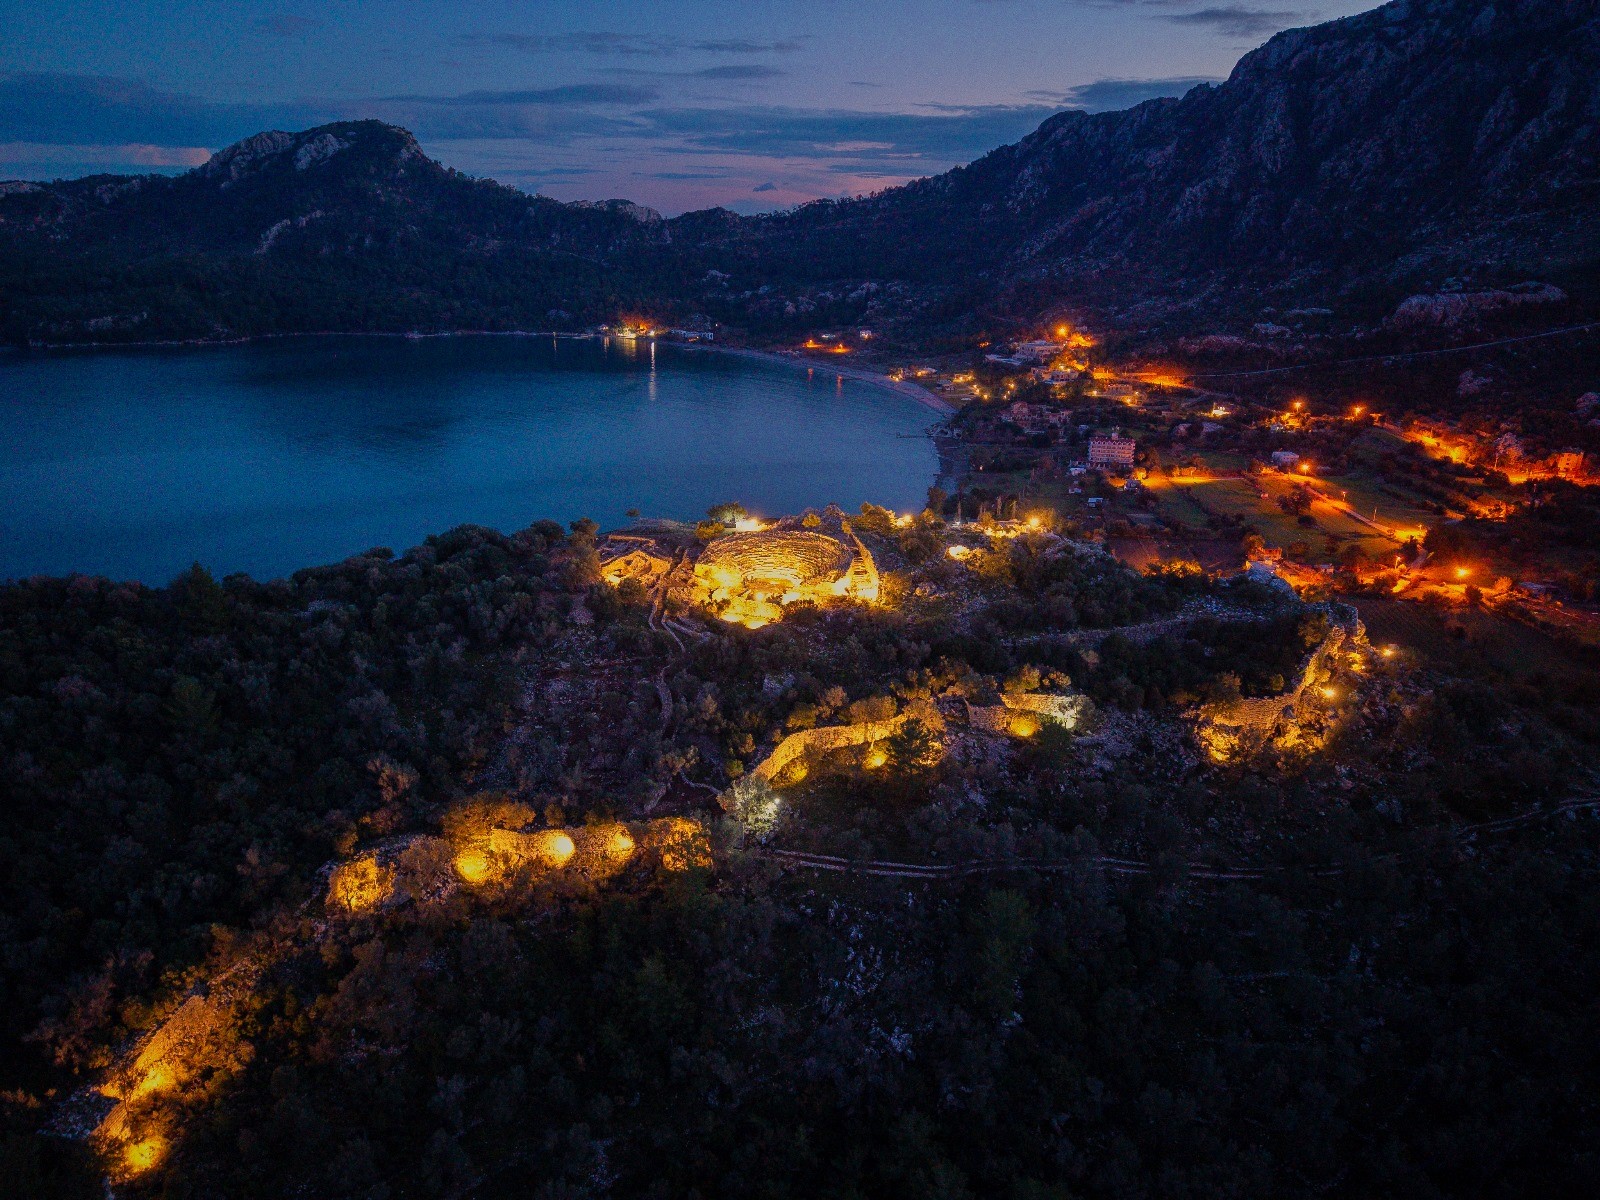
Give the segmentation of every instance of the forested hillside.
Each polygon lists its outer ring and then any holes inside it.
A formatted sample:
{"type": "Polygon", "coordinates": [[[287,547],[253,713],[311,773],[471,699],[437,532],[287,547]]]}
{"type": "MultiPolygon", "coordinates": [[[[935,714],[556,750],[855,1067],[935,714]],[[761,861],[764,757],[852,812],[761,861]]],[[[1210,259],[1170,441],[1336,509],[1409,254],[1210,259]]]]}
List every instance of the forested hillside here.
{"type": "Polygon", "coordinates": [[[1538,690],[1377,650],[1282,591],[1177,568],[1139,577],[1096,550],[1032,532],[953,561],[932,513],[906,527],[870,507],[855,522],[885,572],[885,603],[802,606],[771,626],[660,624],[643,589],[600,582],[592,527],[453,531],[397,558],[379,551],[269,585],[190,572],[163,590],[78,578],[0,588],[0,877],[4,891],[0,1192],[31,1196],[145,1196],[1308,1197],[1584,1195],[1596,1171],[1600,909],[1594,896],[1593,694],[1538,690]],[[1279,692],[1311,648],[1340,645],[1333,698],[1298,701],[1291,737],[1235,763],[1206,758],[1193,739],[1194,708],[1279,692]],[[729,804],[724,791],[788,733],[903,716],[879,746],[822,756],[729,804]],[[1078,719],[987,733],[954,717],[1069,693],[1078,719]]]}

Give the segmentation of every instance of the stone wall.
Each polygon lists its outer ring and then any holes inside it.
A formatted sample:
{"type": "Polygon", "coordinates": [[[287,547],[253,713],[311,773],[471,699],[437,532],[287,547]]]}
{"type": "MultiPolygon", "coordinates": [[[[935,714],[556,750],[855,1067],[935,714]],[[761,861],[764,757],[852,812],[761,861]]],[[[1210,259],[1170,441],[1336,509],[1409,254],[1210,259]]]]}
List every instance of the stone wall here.
{"type": "Polygon", "coordinates": [[[1076,727],[1087,703],[1085,697],[1042,693],[1003,694],[1001,706],[967,706],[968,723],[976,729],[1002,736],[1032,737],[1044,722],[1056,723],[1070,730],[1076,727]]]}
{"type": "Polygon", "coordinates": [[[1319,606],[1329,618],[1329,634],[1303,659],[1292,686],[1280,695],[1201,705],[1196,718],[1196,737],[1213,760],[1228,760],[1254,751],[1276,736],[1285,724],[1293,721],[1307,690],[1323,684],[1337,655],[1365,643],[1365,631],[1354,608],[1341,603],[1319,606]]]}
{"type": "Polygon", "coordinates": [[[751,776],[770,782],[796,760],[881,741],[895,734],[909,721],[916,720],[935,732],[943,729],[944,722],[938,711],[929,704],[910,705],[900,716],[884,721],[831,726],[797,732],[786,737],[777,745],[769,756],[750,772],[751,776]]]}

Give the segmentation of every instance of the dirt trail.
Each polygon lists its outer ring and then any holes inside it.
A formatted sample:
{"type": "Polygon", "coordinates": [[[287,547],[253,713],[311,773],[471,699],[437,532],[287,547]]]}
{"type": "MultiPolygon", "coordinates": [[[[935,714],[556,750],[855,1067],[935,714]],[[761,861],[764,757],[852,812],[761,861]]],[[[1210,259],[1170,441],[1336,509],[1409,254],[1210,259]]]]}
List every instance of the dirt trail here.
{"type": "MultiPolygon", "coordinates": [[[[751,852],[787,867],[878,877],[941,881],[978,875],[1014,872],[1057,874],[1096,869],[1115,874],[1140,876],[1171,868],[1169,864],[1099,855],[1069,862],[1028,858],[1004,859],[971,859],[945,863],[913,863],[878,860],[861,860],[801,851],[764,847],[751,852]]],[[[1219,865],[1190,862],[1181,865],[1188,878],[1212,881],[1255,881],[1299,871],[1320,878],[1343,876],[1349,868],[1341,864],[1219,865]]],[[[1549,808],[1534,808],[1505,818],[1462,826],[1448,832],[1457,843],[1466,844],[1479,835],[1501,834],[1564,815],[1600,809],[1600,794],[1575,798],[1549,808]]],[[[1408,855],[1396,853],[1377,856],[1372,863],[1396,863],[1408,855]]]]}

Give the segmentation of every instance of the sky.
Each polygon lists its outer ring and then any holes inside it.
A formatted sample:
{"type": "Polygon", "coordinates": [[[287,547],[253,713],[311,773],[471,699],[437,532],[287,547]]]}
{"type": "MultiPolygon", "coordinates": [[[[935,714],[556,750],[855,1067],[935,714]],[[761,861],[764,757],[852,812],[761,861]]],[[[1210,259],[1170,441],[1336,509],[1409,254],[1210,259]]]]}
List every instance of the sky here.
{"type": "Polygon", "coordinates": [[[268,128],[295,130],[334,120],[374,117],[410,128],[432,156],[457,169],[563,200],[628,198],[671,214],[720,204],[748,214],[826,196],[858,195],[942,171],[1017,139],[1061,109],[1112,110],[1226,77],[1240,56],[1279,31],[1369,10],[1375,0],[725,0],[583,3],[566,0],[294,0],[260,4],[221,0],[0,0],[0,180],[186,170],[233,141],[268,128]]]}

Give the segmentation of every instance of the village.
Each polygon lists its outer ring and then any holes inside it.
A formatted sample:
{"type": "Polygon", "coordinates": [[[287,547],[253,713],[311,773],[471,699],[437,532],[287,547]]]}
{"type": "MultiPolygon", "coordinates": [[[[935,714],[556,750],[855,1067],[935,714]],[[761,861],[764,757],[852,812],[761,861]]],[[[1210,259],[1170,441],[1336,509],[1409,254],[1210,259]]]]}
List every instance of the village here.
{"type": "MultiPolygon", "coordinates": [[[[1600,393],[1584,393],[1531,426],[1470,411],[1454,416],[1309,388],[1243,392],[1163,362],[1111,362],[1090,333],[1060,322],[1035,336],[983,347],[980,357],[888,366],[889,379],[926,388],[956,410],[932,431],[941,459],[939,514],[954,526],[1027,514],[1105,548],[1136,570],[1190,562],[1211,573],[1268,569],[1304,595],[1395,596],[1449,610],[1488,609],[1582,646],[1600,646],[1600,564],[1581,531],[1599,482],[1600,393]]],[[[813,334],[787,352],[801,358],[871,353],[871,330],[813,334]]],[[[1459,384],[1464,396],[1482,385],[1469,369],[1459,384]]]]}

